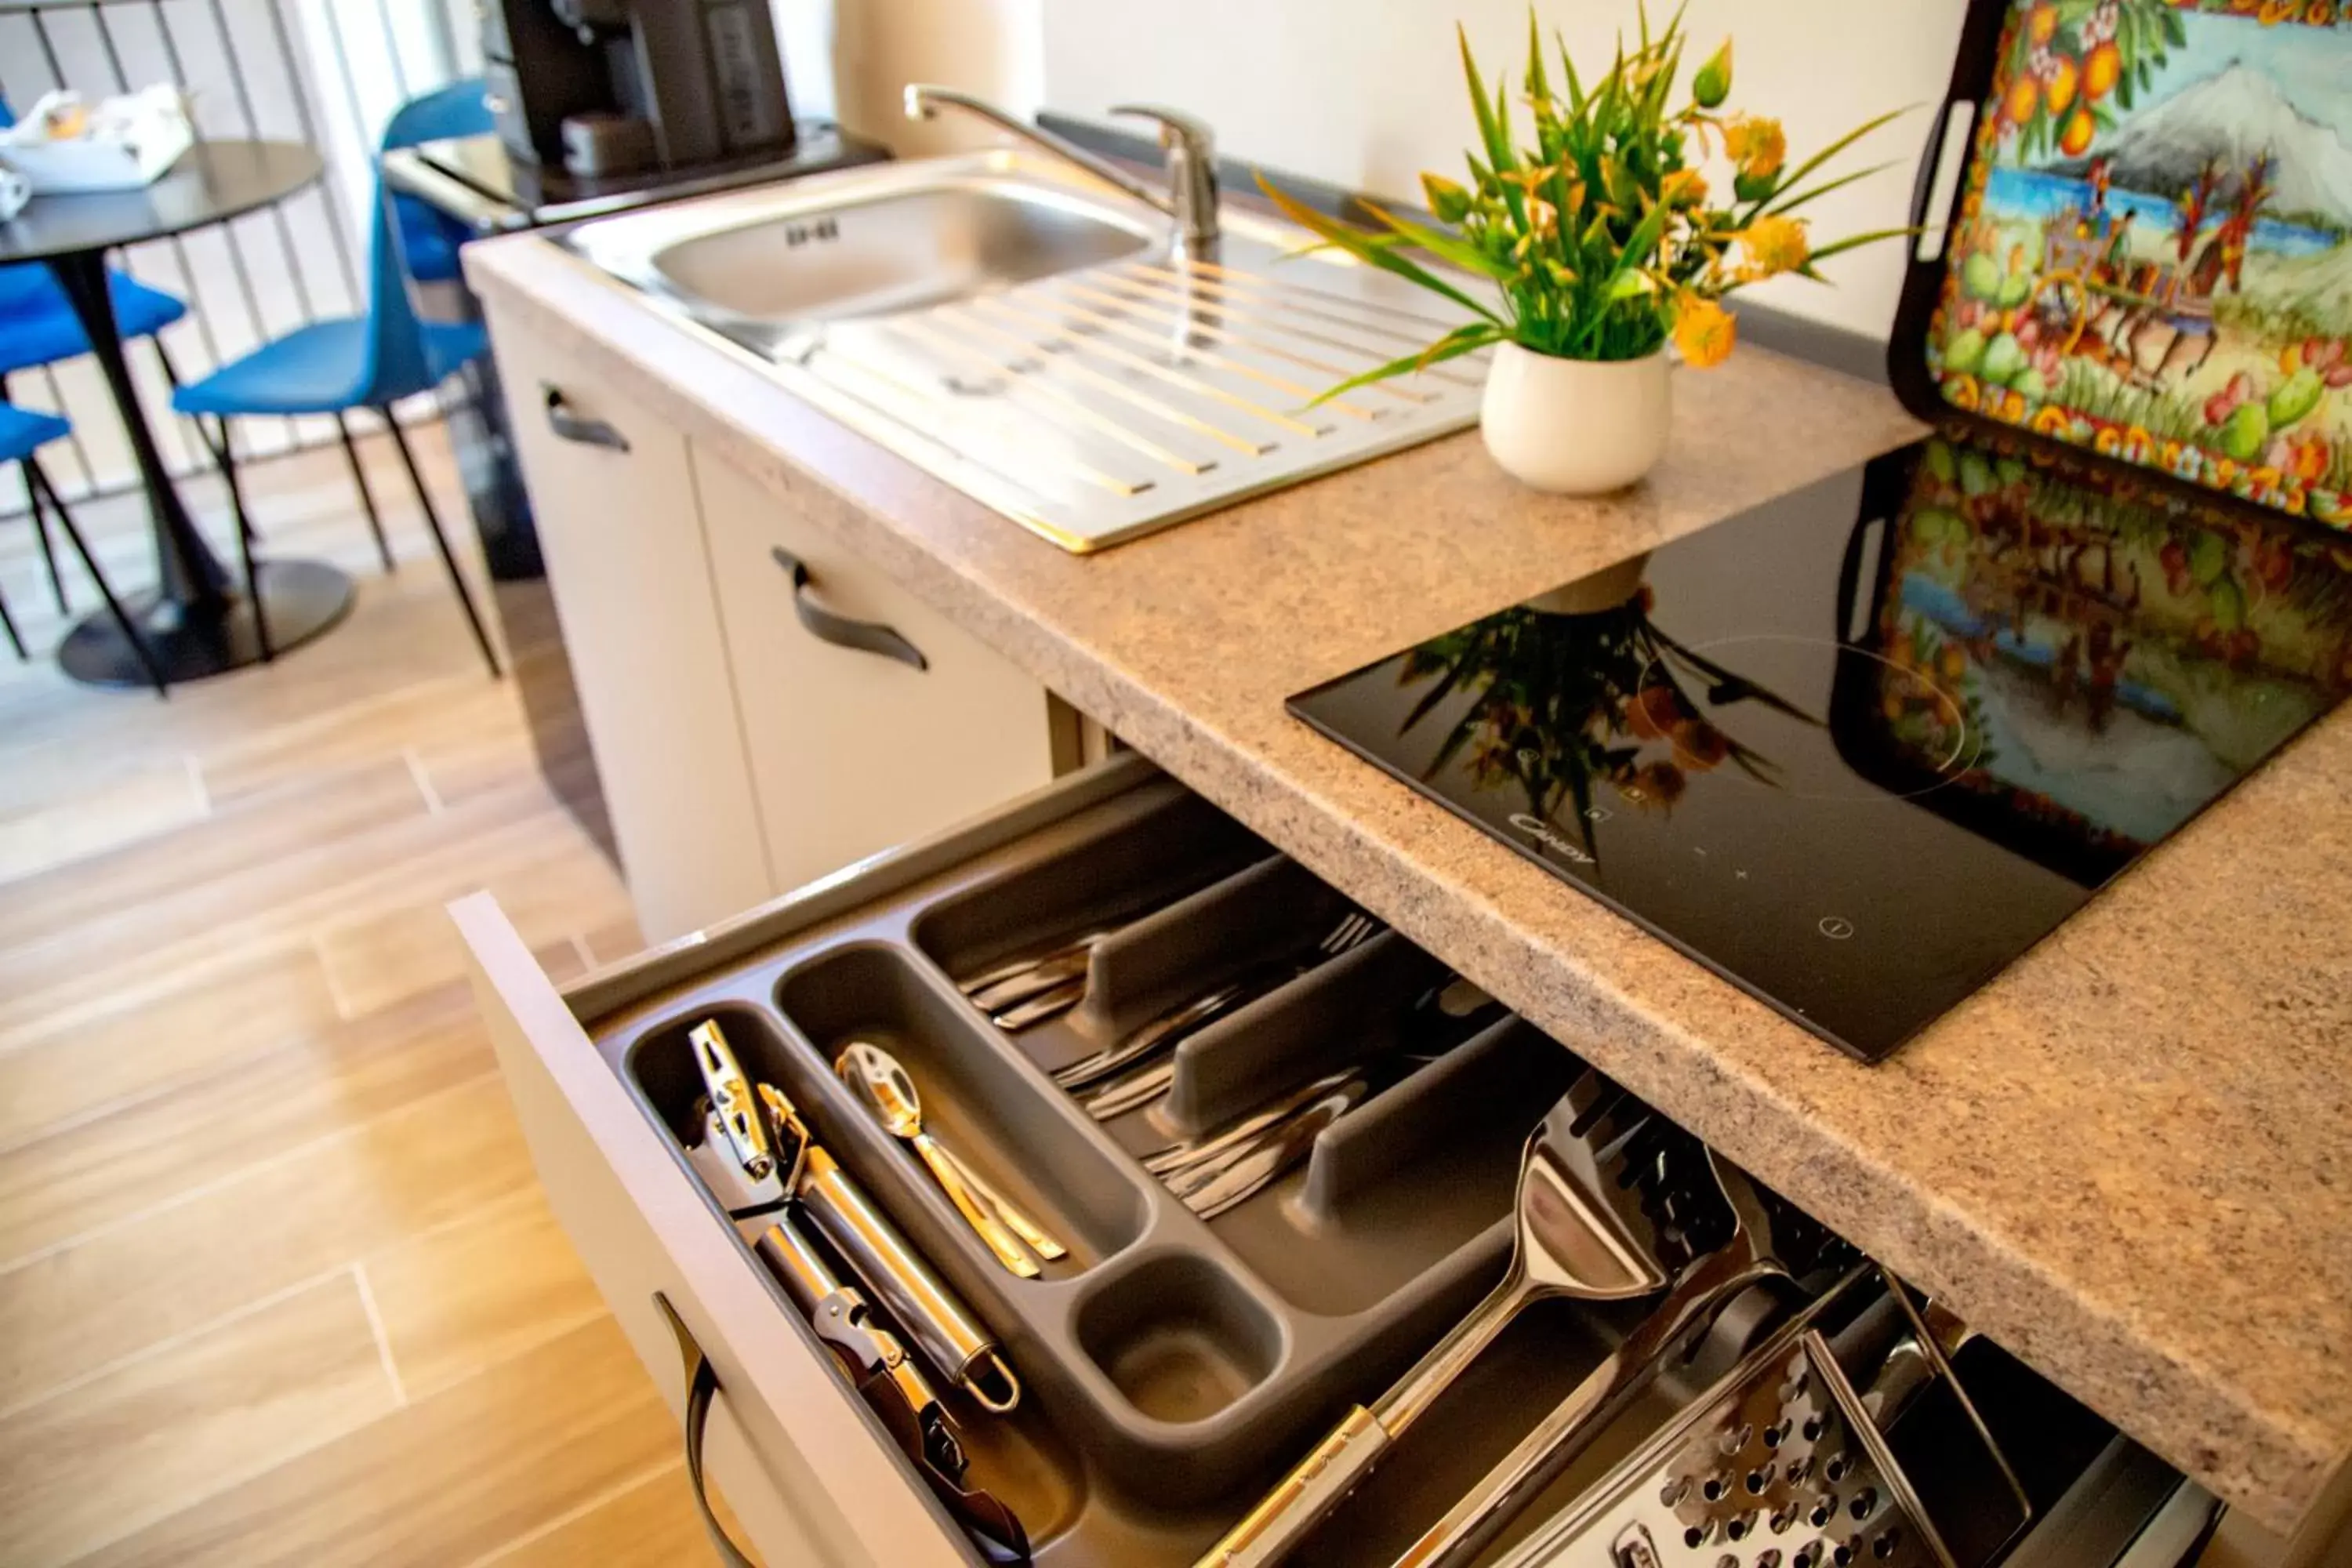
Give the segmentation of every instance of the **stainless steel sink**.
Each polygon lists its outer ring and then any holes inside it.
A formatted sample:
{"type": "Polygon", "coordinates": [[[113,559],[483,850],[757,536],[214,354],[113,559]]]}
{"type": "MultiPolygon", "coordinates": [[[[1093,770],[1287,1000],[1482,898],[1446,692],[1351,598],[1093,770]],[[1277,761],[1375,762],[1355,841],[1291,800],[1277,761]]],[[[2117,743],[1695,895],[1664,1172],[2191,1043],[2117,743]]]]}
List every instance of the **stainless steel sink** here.
{"type": "Polygon", "coordinates": [[[779,381],[867,436],[1066,549],[1085,552],[1465,426],[1475,419],[1482,355],[1307,406],[1324,388],[1426,343],[1464,319],[1448,305],[1385,275],[1325,253],[1286,258],[1310,237],[1228,207],[1213,247],[1176,254],[1163,216],[1058,160],[1012,150],[862,169],[592,221],[564,240],[583,258],[647,294],[659,307],[761,357],[779,381]]]}
{"type": "Polygon", "coordinates": [[[729,315],[780,324],[907,311],[1135,255],[1153,243],[1148,227],[1031,187],[1002,182],[944,184],[880,195],[810,213],[777,215],[677,240],[652,254],[650,264],[678,296],[729,315]]]}

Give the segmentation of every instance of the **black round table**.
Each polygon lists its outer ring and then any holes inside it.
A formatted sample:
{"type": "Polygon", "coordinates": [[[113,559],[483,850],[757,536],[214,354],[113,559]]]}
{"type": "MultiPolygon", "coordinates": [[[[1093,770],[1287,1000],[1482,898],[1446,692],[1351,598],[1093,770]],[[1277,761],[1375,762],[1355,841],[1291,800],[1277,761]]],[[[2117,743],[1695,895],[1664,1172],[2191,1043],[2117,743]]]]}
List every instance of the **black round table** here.
{"type": "MultiPolygon", "coordinates": [[[[49,267],[68,298],[99,363],[131,446],[149,503],[157,555],[157,584],[123,601],[169,680],[198,679],[251,664],[318,636],[349,612],[351,580],[324,563],[272,561],[256,568],[268,647],[245,591],[229,577],[194,526],[166,470],[131,380],[110,300],[105,260],[108,250],[225,221],[296,193],[319,178],[324,167],[317,152],[298,142],[214,140],[195,144],[152,184],[131,191],[34,196],[15,219],[0,224],[0,263],[41,261],[49,267]]],[[[110,616],[92,616],[74,627],[59,649],[59,664],[75,679],[99,685],[144,686],[147,675],[110,616]]]]}

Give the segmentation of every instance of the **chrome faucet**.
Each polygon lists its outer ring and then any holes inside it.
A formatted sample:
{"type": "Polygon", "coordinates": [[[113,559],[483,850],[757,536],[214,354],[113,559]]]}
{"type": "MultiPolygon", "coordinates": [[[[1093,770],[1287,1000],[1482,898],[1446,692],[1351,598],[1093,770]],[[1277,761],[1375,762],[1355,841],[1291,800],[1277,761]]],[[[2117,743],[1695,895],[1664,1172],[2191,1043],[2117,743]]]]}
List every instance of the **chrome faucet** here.
{"type": "Polygon", "coordinates": [[[959,109],[1075,164],[1171,217],[1179,248],[1187,251],[1213,241],[1218,236],[1218,196],[1213,132],[1202,121],[1175,110],[1150,105],[1116,106],[1110,112],[1147,117],[1159,122],[1161,145],[1166,154],[1167,188],[1160,190],[1110,162],[983,100],[954,89],[932,84],[909,83],[903,97],[908,119],[932,120],[941,107],[959,109]]]}

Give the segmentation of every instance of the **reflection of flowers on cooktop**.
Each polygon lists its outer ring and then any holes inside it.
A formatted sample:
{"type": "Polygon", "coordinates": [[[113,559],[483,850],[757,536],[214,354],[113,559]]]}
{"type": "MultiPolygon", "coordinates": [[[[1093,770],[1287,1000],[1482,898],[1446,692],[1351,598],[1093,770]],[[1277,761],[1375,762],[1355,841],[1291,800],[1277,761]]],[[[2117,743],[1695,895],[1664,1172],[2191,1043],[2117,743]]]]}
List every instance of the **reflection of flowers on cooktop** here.
{"type": "Polygon", "coordinates": [[[1652,620],[1653,595],[1646,585],[1618,605],[1582,614],[1519,605],[1424,643],[1406,654],[1399,668],[1399,686],[1431,683],[1399,727],[1399,736],[1412,732],[1458,692],[1475,693],[1423,771],[1432,779],[1459,759],[1478,790],[1522,793],[1530,814],[1557,826],[1566,807],[1587,850],[1591,851],[1597,786],[1607,784],[1617,798],[1637,808],[1669,812],[1688,788],[1690,775],[1729,767],[1765,785],[1779,787],[1779,770],[1770,759],[1735,738],[1736,710],[1745,703],[1767,708],[1811,725],[1820,721],[1715,658],[1663,633],[1652,620]]]}

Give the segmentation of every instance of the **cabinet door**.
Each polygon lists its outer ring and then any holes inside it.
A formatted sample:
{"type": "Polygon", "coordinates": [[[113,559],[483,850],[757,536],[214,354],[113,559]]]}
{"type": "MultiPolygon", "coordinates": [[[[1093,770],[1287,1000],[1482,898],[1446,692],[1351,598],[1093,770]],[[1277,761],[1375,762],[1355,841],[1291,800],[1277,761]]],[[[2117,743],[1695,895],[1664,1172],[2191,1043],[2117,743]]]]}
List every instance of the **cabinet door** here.
{"type": "Polygon", "coordinates": [[[1048,782],[1054,773],[1047,699],[1043,688],[796,514],[797,507],[840,504],[813,490],[803,501],[782,499],[709,451],[696,447],[692,458],[773,882],[788,889],[891,845],[927,835],[1048,782]],[[856,643],[861,634],[838,621],[887,629],[920,654],[923,668],[856,643]],[[803,583],[773,553],[780,547],[803,567],[803,583]]]}
{"type": "Polygon", "coordinates": [[[495,322],[499,363],[569,660],[627,882],[646,939],[658,943],[760,902],[772,895],[684,436],[646,411],[615,398],[581,364],[535,334],[495,322]]]}

